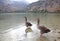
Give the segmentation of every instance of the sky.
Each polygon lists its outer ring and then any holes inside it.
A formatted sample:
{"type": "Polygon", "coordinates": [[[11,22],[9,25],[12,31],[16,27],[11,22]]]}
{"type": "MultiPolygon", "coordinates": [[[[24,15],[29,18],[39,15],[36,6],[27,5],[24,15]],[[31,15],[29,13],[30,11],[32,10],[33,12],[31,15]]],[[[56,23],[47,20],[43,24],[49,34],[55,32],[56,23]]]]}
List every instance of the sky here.
{"type": "Polygon", "coordinates": [[[13,1],[25,1],[29,3],[32,3],[37,1],[39,0],[10,0],[13,1]]]}

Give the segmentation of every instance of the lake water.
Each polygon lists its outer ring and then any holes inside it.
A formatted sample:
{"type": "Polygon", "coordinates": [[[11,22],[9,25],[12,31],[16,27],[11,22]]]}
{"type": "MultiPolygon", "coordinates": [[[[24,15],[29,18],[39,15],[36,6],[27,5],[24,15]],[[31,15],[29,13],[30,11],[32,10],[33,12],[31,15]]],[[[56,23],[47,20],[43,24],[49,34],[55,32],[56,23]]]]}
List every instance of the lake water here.
{"type": "MultiPolygon", "coordinates": [[[[24,16],[26,16],[28,18],[28,21],[30,21],[33,25],[36,25],[36,21],[37,21],[36,19],[37,19],[38,16],[40,20],[40,25],[43,25],[46,26],[47,28],[54,29],[54,30],[57,29],[60,30],[60,13],[0,13],[0,32],[1,34],[0,34],[1,36],[0,36],[0,41],[17,41],[17,40],[15,40],[14,36],[15,37],[17,31],[17,33],[19,33],[20,35],[21,31],[19,29],[22,29],[23,30],[24,28],[23,28],[26,25],[24,24],[24,16]],[[12,36],[13,38],[11,38],[12,36]],[[19,32],[20,31],[20,33],[19,32]],[[3,37],[5,37],[3,38],[3,37]],[[15,32],[14,32],[15,31],[15,32]],[[12,33],[12,34],[11,33],[12,33]],[[2,35],[3,34],[3,35],[2,35]],[[6,40],[5,40],[6,39],[6,40]]],[[[30,39],[30,41],[34,41],[30,39]]],[[[26,40],[26,41],[29,41],[29,40],[26,40]]],[[[22,32],[23,32],[23,31],[22,32]]],[[[17,39],[17,38],[16,38],[17,39]]],[[[45,39],[45,38],[44,39],[45,39]]],[[[38,39],[39,40],[39,39],[38,39]]]]}

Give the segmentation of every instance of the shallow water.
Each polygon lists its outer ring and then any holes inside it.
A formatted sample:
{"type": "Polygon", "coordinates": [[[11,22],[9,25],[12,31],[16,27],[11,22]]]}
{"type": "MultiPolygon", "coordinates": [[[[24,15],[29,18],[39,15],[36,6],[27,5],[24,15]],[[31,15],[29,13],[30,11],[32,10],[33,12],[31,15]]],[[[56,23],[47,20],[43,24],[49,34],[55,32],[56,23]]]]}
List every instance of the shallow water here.
{"type": "Polygon", "coordinates": [[[0,41],[45,41],[43,40],[50,41],[54,41],[56,39],[57,41],[59,41],[60,41],[60,39],[59,39],[57,40],[57,38],[58,37],[60,37],[60,36],[58,32],[60,32],[60,14],[58,13],[0,13],[0,41]],[[50,33],[46,34],[45,33],[42,37],[38,37],[40,36],[40,32],[39,31],[36,27],[36,23],[37,19],[36,21],[37,17],[41,18],[40,19],[40,25],[43,25],[52,30],[50,33]],[[33,29],[33,33],[32,34],[28,34],[28,35],[26,38],[25,34],[25,30],[26,28],[24,22],[24,16],[27,16],[28,20],[29,21],[33,24],[32,29],[33,29]],[[33,37],[32,38],[28,38],[28,37],[32,37],[29,35],[33,35],[33,37]]]}

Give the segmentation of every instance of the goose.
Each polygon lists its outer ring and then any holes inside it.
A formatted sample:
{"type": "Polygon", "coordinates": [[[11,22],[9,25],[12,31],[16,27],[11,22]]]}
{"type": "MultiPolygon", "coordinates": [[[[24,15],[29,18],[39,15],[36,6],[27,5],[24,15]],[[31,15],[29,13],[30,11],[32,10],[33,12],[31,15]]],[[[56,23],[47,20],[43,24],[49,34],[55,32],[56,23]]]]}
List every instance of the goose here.
{"type": "Polygon", "coordinates": [[[27,17],[23,17],[25,18],[25,24],[27,28],[26,27],[25,33],[26,31],[26,35],[27,37],[27,33],[32,32],[31,26],[33,25],[31,23],[27,21],[27,17]]]}
{"type": "Polygon", "coordinates": [[[40,26],[40,21],[38,17],[37,20],[37,27],[41,32],[40,31],[41,35],[39,36],[41,36],[45,33],[46,33],[50,32],[50,28],[49,30],[48,28],[44,26],[40,26]]]}

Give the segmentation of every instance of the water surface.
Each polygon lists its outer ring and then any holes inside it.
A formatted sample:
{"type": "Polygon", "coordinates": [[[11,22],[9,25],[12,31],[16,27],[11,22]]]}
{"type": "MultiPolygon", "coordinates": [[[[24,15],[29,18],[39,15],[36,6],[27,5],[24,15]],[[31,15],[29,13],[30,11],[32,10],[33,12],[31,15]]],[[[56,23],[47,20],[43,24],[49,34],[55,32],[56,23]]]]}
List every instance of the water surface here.
{"type": "MultiPolygon", "coordinates": [[[[39,41],[41,39],[38,37],[39,36],[39,31],[37,30],[37,28],[36,28],[36,22],[37,20],[36,20],[38,16],[40,18],[40,25],[43,25],[52,30],[54,30],[57,29],[60,30],[60,13],[0,13],[0,41],[24,41],[23,39],[25,39],[25,41],[36,41],[36,40],[34,40],[35,38],[39,41]],[[26,37],[24,37],[24,34],[25,34],[25,29],[26,29],[25,24],[24,24],[24,16],[26,16],[28,18],[28,21],[30,21],[33,24],[32,28],[34,30],[34,33],[33,34],[34,36],[37,36],[31,39],[29,38],[27,40],[25,39],[26,37]],[[35,29],[34,28],[35,28],[35,29]],[[23,33],[22,33],[23,32],[23,33]],[[38,33],[37,33],[38,32],[38,33]],[[35,34],[34,34],[35,33],[35,34]],[[37,34],[36,33],[37,33],[37,34]],[[36,37],[37,37],[37,38],[36,37]]],[[[49,41],[50,40],[50,41],[53,41],[53,38],[52,38],[52,40],[51,40],[51,37],[53,37],[53,33],[52,32],[47,34],[49,36],[50,39],[47,39],[48,37],[46,36],[46,38],[47,40],[46,41],[49,41]],[[51,36],[49,36],[50,34],[51,36]]],[[[42,41],[45,39],[45,37],[42,37],[43,40],[42,41]]],[[[60,35],[57,34],[55,36],[60,36],[60,35]]],[[[55,31],[55,32],[57,32],[55,31]]],[[[54,37],[55,38],[55,37],[54,37]]],[[[59,40],[58,41],[59,41],[59,40]]]]}

